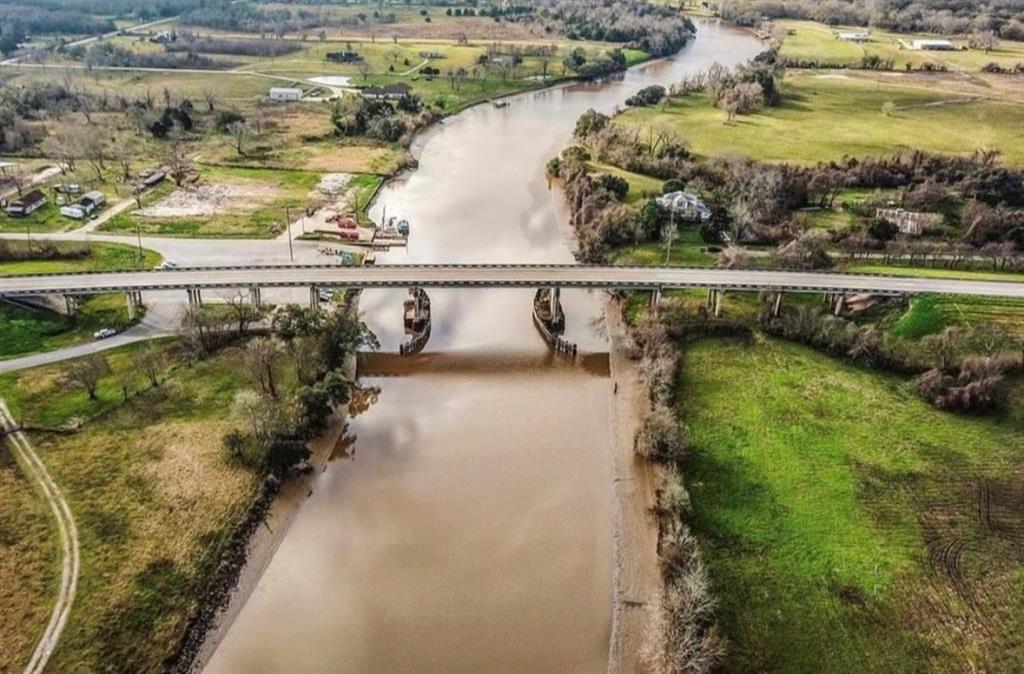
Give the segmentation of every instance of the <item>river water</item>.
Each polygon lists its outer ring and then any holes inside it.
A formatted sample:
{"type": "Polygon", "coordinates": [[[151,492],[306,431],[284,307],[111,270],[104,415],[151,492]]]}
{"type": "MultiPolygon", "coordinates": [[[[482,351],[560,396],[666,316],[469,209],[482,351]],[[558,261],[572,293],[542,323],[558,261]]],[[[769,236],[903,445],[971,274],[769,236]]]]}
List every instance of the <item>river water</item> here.
{"type": "MultiPolygon", "coordinates": [[[[205,669],[208,673],[343,672],[347,674],[510,673],[595,674],[606,671],[611,620],[611,443],[607,418],[610,401],[600,296],[584,291],[563,291],[568,336],[580,345],[581,359],[575,365],[552,357],[531,322],[531,290],[432,290],[433,332],[423,355],[408,359],[379,356],[361,364],[361,384],[380,388],[378,400],[351,421],[349,442],[339,448],[291,526],[266,571],[205,669]]],[[[589,107],[610,113],[629,95],[649,83],[667,85],[717,62],[729,65],[748,60],[762,47],[747,33],[703,22],[697,39],[675,57],[634,68],[612,82],[573,85],[517,96],[504,109],[482,104],[423,133],[414,144],[420,167],[387,186],[376,203],[374,216],[399,215],[413,223],[409,249],[382,255],[378,263],[445,262],[572,262],[562,195],[545,181],[544,166],[569,140],[576,118],[589,107]]],[[[402,341],[402,291],[364,291],[360,306],[388,354],[402,341]]]]}

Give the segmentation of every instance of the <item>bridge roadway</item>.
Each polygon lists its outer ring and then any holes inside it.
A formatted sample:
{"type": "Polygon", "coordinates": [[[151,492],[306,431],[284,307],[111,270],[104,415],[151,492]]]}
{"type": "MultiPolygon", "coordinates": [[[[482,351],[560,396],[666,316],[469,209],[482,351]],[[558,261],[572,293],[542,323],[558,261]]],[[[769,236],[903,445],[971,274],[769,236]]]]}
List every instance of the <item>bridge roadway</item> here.
{"type": "Polygon", "coordinates": [[[883,295],[900,295],[928,293],[1024,298],[1024,284],[1008,281],[987,281],[886,276],[882,275],[764,270],[570,265],[493,264],[438,264],[430,265],[384,265],[353,267],[320,265],[191,267],[168,270],[93,272],[0,277],[0,295],[12,297],[48,294],[85,295],[98,293],[190,289],[322,287],[378,288],[387,287],[464,287],[469,288],[538,287],[644,289],[702,288],[716,290],[769,291],[785,292],[868,293],[883,295]]]}

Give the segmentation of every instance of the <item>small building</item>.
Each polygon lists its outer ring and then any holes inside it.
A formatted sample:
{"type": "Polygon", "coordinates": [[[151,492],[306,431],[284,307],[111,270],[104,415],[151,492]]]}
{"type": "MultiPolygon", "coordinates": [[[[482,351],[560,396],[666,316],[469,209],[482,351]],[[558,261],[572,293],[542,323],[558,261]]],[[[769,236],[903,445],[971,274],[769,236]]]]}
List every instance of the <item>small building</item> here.
{"type": "Polygon", "coordinates": [[[657,203],[674,214],[684,218],[703,221],[709,220],[711,216],[711,211],[698,196],[681,191],[666,193],[656,199],[657,203]]]}
{"type": "Polygon", "coordinates": [[[41,190],[32,190],[26,194],[12,201],[5,210],[8,215],[12,217],[24,217],[33,213],[46,204],[47,200],[44,194],[41,190]]]}
{"type": "Polygon", "coordinates": [[[443,59],[445,58],[445,54],[441,52],[433,51],[420,51],[418,55],[421,58],[432,60],[443,59]]]}
{"type": "Polygon", "coordinates": [[[412,87],[404,83],[394,83],[382,87],[372,86],[364,88],[360,92],[363,97],[375,99],[397,99],[409,94],[412,92],[412,87]]]}
{"type": "Polygon", "coordinates": [[[60,213],[65,216],[75,219],[83,219],[91,215],[103,206],[105,202],[105,197],[100,191],[91,191],[86,194],[77,202],[60,208],[60,213]]]}
{"type": "Polygon", "coordinates": [[[940,214],[934,213],[907,211],[901,208],[892,208],[888,209],[876,209],[876,218],[890,223],[896,226],[898,231],[902,234],[910,236],[921,236],[926,227],[940,225],[944,217],[940,214]]]}
{"type": "Polygon", "coordinates": [[[866,31],[856,31],[854,32],[839,32],[837,36],[838,39],[849,42],[854,42],[858,43],[869,42],[871,39],[870,33],[866,31]]]}
{"type": "Polygon", "coordinates": [[[303,92],[300,88],[277,87],[269,89],[269,99],[275,101],[283,101],[288,102],[302,100],[303,92]]]}
{"type": "Polygon", "coordinates": [[[914,50],[948,51],[957,49],[951,41],[942,39],[914,39],[911,44],[914,50]]]}
{"type": "Polygon", "coordinates": [[[172,31],[161,31],[150,37],[150,42],[158,44],[167,44],[176,41],[177,37],[176,33],[172,31]]]}

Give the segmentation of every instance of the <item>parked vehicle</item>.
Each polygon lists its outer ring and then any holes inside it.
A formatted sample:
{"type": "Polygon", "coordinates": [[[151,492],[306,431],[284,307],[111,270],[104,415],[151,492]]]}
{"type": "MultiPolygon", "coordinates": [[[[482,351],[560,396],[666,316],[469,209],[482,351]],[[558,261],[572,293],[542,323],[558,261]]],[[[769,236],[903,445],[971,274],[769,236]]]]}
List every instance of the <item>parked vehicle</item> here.
{"type": "Polygon", "coordinates": [[[156,268],[159,270],[170,270],[178,268],[178,265],[174,262],[169,260],[165,260],[156,268]]]}
{"type": "Polygon", "coordinates": [[[93,333],[94,339],[99,340],[105,339],[113,336],[117,334],[117,330],[113,328],[103,328],[93,333]]]}

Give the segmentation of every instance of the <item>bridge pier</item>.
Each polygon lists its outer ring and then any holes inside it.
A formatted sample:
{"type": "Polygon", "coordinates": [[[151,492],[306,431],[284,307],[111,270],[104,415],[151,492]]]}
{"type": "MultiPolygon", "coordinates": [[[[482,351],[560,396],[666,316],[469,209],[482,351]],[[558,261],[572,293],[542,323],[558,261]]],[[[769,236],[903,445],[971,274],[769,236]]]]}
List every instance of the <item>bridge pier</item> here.
{"type": "Polygon", "coordinates": [[[141,291],[128,291],[125,293],[127,312],[129,319],[134,319],[138,310],[142,305],[141,291]]]}
{"type": "Polygon", "coordinates": [[[261,296],[261,288],[258,286],[250,286],[250,298],[252,309],[255,312],[260,311],[262,305],[261,296]]]}
{"type": "Polygon", "coordinates": [[[660,286],[653,289],[650,298],[650,307],[656,311],[660,303],[662,294],[662,290],[660,286]]]}
{"type": "Polygon", "coordinates": [[[201,292],[200,288],[186,288],[190,312],[197,308],[203,307],[201,292]]]}
{"type": "Polygon", "coordinates": [[[721,308],[723,297],[722,291],[718,289],[710,289],[707,302],[707,307],[713,314],[716,317],[720,316],[721,308]]]}
{"type": "Polygon", "coordinates": [[[74,316],[77,310],[78,300],[77,296],[69,295],[63,295],[65,306],[65,315],[71,317],[69,316],[74,316]]]}
{"type": "Polygon", "coordinates": [[[549,310],[551,316],[557,316],[560,312],[560,288],[557,286],[551,286],[549,294],[549,310]]]}
{"type": "Polygon", "coordinates": [[[781,312],[781,307],[783,295],[785,293],[780,292],[776,292],[768,292],[765,297],[769,313],[772,318],[778,317],[781,312]]]}
{"type": "Polygon", "coordinates": [[[320,308],[319,290],[317,286],[311,285],[309,293],[310,303],[310,307],[315,310],[320,308]]]}
{"type": "Polygon", "coordinates": [[[836,316],[840,315],[845,305],[846,297],[844,293],[825,293],[824,300],[830,311],[836,316]]]}

